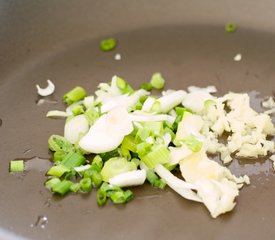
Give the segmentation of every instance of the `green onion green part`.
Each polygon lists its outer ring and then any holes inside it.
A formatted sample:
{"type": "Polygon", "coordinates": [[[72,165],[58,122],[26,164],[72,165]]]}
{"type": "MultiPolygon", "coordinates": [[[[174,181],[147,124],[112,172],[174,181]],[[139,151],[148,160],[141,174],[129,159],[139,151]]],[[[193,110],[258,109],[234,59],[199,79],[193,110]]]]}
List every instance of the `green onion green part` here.
{"type": "Polygon", "coordinates": [[[73,182],[66,180],[62,180],[64,181],[61,181],[57,183],[52,186],[52,191],[55,193],[57,193],[61,195],[65,195],[66,193],[70,191],[70,188],[73,184],[73,182]]]}
{"type": "Polygon", "coordinates": [[[153,88],[151,83],[144,83],[140,85],[140,88],[146,90],[147,91],[151,91],[152,89],[153,88]]]}
{"type": "Polygon", "coordinates": [[[149,169],[153,169],[157,164],[164,164],[169,162],[170,158],[170,153],[166,146],[160,145],[156,145],[149,153],[141,157],[141,159],[149,169]]]}
{"type": "Polygon", "coordinates": [[[14,160],[10,161],[10,172],[14,173],[17,172],[24,172],[24,161],[22,160],[14,160]]]}
{"type": "Polygon", "coordinates": [[[107,199],[107,196],[106,191],[102,190],[103,189],[98,189],[97,194],[97,203],[101,206],[102,206],[106,203],[107,199]]]}
{"type": "Polygon", "coordinates": [[[78,153],[72,152],[71,152],[67,154],[64,158],[61,163],[62,165],[68,168],[72,168],[77,167],[83,165],[86,161],[85,157],[82,155],[78,153]]]}
{"type": "Polygon", "coordinates": [[[105,163],[102,169],[101,173],[103,181],[108,182],[109,179],[121,173],[127,172],[132,170],[136,170],[137,168],[135,164],[135,163],[127,161],[125,158],[119,157],[114,157],[105,162],[105,163]]]}
{"type": "Polygon", "coordinates": [[[109,39],[104,39],[100,41],[100,49],[103,51],[110,51],[114,49],[116,47],[117,43],[116,39],[112,38],[107,38],[109,39]]]}
{"type": "Polygon", "coordinates": [[[131,93],[134,91],[132,87],[123,79],[117,76],[116,79],[116,86],[121,90],[122,94],[131,93]]]}
{"type": "Polygon", "coordinates": [[[61,177],[64,173],[71,171],[70,170],[68,167],[61,165],[57,165],[52,167],[51,167],[47,173],[48,177],[49,176],[61,177]]]}
{"type": "Polygon", "coordinates": [[[64,137],[59,135],[51,135],[49,139],[48,140],[48,146],[50,150],[55,152],[58,151],[69,152],[73,150],[74,149],[72,144],[64,137]]]}
{"type": "Polygon", "coordinates": [[[73,183],[70,187],[70,191],[75,193],[79,191],[80,187],[80,183],[73,183]]]}
{"type": "Polygon", "coordinates": [[[190,134],[187,138],[183,139],[183,141],[189,149],[193,151],[193,152],[197,152],[201,150],[203,143],[196,138],[193,134],[190,134]]]}
{"type": "Polygon", "coordinates": [[[45,182],[45,187],[46,187],[51,190],[53,186],[61,181],[59,178],[53,177],[55,178],[52,178],[45,182]]]}
{"type": "Polygon", "coordinates": [[[236,24],[235,24],[231,22],[229,24],[228,22],[225,26],[225,31],[229,33],[232,33],[236,31],[237,29],[237,28],[236,24]]]}
{"type": "Polygon", "coordinates": [[[153,88],[160,90],[161,89],[164,87],[165,81],[161,74],[159,73],[154,73],[151,78],[150,82],[153,88]]]}
{"type": "Polygon", "coordinates": [[[92,108],[88,108],[85,112],[84,114],[89,123],[90,126],[92,126],[99,117],[100,115],[95,109],[91,107],[92,108]]]}
{"type": "Polygon", "coordinates": [[[84,88],[83,88],[79,86],[78,86],[74,88],[68,92],[63,96],[63,100],[66,104],[70,105],[81,100],[85,98],[87,94],[84,88]]]}
{"type": "Polygon", "coordinates": [[[72,109],[72,112],[74,116],[79,115],[83,113],[84,113],[84,106],[82,105],[73,105],[71,111],[72,109]]]}
{"type": "Polygon", "coordinates": [[[80,185],[80,189],[84,192],[90,192],[92,189],[92,180],[89,178],[83,178],[82,180],[81,178],[80,185]]]}
{"type": "Polygon", "coordinates": [[[54,152],[53,157],[53,161],[56,162],[61,162],[67,154],[67,153],[61,150],[57,150],[59,151],[54,152]]]}

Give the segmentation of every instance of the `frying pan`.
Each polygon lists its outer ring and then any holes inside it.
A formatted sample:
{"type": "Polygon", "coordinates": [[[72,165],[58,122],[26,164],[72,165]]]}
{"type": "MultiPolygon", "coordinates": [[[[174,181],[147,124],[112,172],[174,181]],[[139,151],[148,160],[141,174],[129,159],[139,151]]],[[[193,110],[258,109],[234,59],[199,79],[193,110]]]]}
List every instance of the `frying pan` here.
{"type": "Polygon", "coordinates": [[[241,189],[235,210],[213,220],[203,205],[185,200],[169,189],[163,191],[147,186],[132,188],[136,198],[126,205],[115,206],[110,203],[103,207],[96,205],[95,190],[89,194],[71,194],[62,199],[51,194],[43,185],[45,178],[45,172],[49,165],[50,154],[47,147],[47,139],[52,134],[62,134],[64,124],[63,120],[52,120],[44,117],[48,110],[65,108],[60,99],[64,93],[77,85],[83,86],[92,94],[99,82],[108,81],[114,73],[123,77],[136,88],[143,82],[147,82],[153,72],[160,71],[167,80],[166,88],[183,89],[190,85],[204,86],[215,84],[221,95],[228,91],[247,92],[251,95],[253,108],[260,111],[260,101],[266,96],[270,96],[274,90],[275,68],[275,28],[274,1],[225,1],[185,1],[143,0],[130,2],[125,0],[109,1],[102,0],[84,1],[63,0],[55,1],[0,1],[0,144],[0,235],[2,239],[186,239],[275,239],[275,229],[273,225],[275,221],[275,177],[271,163],[268,159],[248,160],[235,160],[229,167],[235,175],[250,174],[252,184],[241,189]],[[44,104],[40,105],[34,84],[45,86],[48,78],[56,84],[56,91],[44,104]],[[22,158],[29,162],[29,170],[23,175],[9,174],[9,160],[22,158]],[[101,38],[114,37],[119,40],[117,48],[113,52],[104,53],[99,50],[98,44],[101,38]],[[229,21],[236,22],[238,31],[232,34],[224,32],[224,24],[229,21]],[[242,53],[242,60],[238,62],[233,61],[234,55],[242,53]],[[114,60],[115,53],[121,54],[122,59],[118,61],[114,60]]]}

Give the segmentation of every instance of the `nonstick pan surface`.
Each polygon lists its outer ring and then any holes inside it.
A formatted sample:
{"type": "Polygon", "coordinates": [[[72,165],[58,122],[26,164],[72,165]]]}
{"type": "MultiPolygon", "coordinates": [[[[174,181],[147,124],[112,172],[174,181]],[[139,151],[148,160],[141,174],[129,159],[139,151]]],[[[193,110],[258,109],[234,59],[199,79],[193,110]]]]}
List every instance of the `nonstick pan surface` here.
{"type": "MultiPolygon", "coordinates": [[[[160,71],[166,79],[166,88],[183,89],[190,85],[203,86],[216,85],[219,96],[229,91],[250,93],[252,105],[257,111],[264,111],[259,104],[263,99],[274,94],[275,76],[275,31],[271,23],[272,17],[271,10],[275,5],[268,1],[263,5],[249,2],[238,5],[231,1],[221,1],[217,5],[195,2],[191,3],[183,1],[132,1],[118,1],[114,3],[106,1],[80,1],[76,4],[72,1],[28,1],[24,4],[13,1],[9,3],[1,3],[1,20],[0,102],[0,225],[3,230],[31,239],[191,239],[274,239],[275,231],[273,224],[275,220],[275,176],[271,161],[267,159],[248,160],[235,160],[229,167],[235,175],[248,174],[251,179],[251,185],[244,187],[240,192],[235,210],[213,220],[204,206],[184,199],[168,188],[163,191],[153,188],[148,185],[132,188],[135,195],[135,199],[126,205],[116,206],[110,203],[103,207],[97,206],[95,190],[88,195],[80,194],[63,197],[53,196],[43,185],[46,178],[45,173],[50,164],[51,155],[48,150],[47,139],[52,134],[63,134],[64,121],[45,118],[47,110],[58,109],[63,110],[64,106],[61,100],[64,93],[77,85],[85,87],[90,93],[94,92],[98,83],[108,81],[116,74],[123,77],[137,89],[142,82],[148,81],[153,72],[160,71]],[[45,85],[48,78],[56,84],[56,92],[41,105],[37,104],[40,99],[37,94],[35,84],[45,85]],[[25,159],[29,164],[29,169],[24,175],[14,175],[9,173],[9,161],[13,159],[25,159]],[[98,46],[99,41],[107,37],[115,37],[118,41],[118,47],[110,52],[101,52],[98,46]],[[224,24],[228,21],[236,22],[238,27],[236,33],[230,34],[224,31],[224,24]],[[240,53],[243,59],[238,62],[234,61],[234,56],[240,53]],[[113,58],[118,52],[122,60],[118,61],[113,58]]],[[[3,233],[2,239],[18,239],[3,233]]]]}

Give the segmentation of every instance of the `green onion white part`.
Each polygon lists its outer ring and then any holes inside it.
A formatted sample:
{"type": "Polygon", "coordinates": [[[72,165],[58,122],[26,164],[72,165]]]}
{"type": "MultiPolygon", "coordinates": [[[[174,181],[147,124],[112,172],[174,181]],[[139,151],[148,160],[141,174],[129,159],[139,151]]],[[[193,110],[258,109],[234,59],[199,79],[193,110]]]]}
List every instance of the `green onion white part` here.
{"type": "Polygon", "coordinates": [[[109,183],[115,186],[121,187],[125,187],[136,186],[144,184],[144,183],[146,179],[146,170],[133,170],[131,171],[119,174],[109,179],[109,183]]]}
{"type": "Polygon", "coordinates": [[[37,92],[39,95],[45,97],[43,96],[48,96],[54,93],[55,89],[55,85],[53,84],[51,80],[47,80],[48,86],[45,88],[41,88],[38,84],[36,85],[37,91],[37,92]]]}

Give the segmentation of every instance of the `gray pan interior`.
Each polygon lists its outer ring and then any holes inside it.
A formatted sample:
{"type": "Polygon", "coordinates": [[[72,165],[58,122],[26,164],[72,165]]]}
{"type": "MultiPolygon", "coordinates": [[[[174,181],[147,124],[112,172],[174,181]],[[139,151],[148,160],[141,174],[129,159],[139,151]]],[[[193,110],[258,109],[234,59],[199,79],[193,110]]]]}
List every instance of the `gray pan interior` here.
{"type": "Polygon", "coordinates": [[[61,1],[12,1],[0,3],[0,176],[0,237],[14,239],[13,235],[8,237],[6,230],[30,239],[210,239],[275,239],[275,229],[273,225],[275,221],[275,177],[271,161],[264,159],[235,161],[229,166],[236,175],[245,174],[250,175],[252,184],[243,188],[240,193],[235,210],[213,220],[203,205],[185,200],[169,189],[162,191],[146,186],[133,188],[135,199],[127,205],[115,206],[110,203],[101,208],[96,204],[95,191],[87,195],[69,195],[62,199],[53,195],[43,187],[45,172],[49,165],[50,154],[47,147],[47,139],[53,133],[62,134],[64,124],[63,120],[52,120],[45,117],[47,110],[64,108],[61,99],[64,93],[76,85],[82,85],[92,94],[99,82],[108,81],[114,73],[123,77],[136,88],[143,82],[147,82],[152,73],[158,71],[162,72],[167,81],[167,88],[183,89],[190,85],[205,86],[215,84],[221,94],[230,91],[250,93],[253,99],[252,104],[255,109],[262,111],[259,102],[266,96],[274,94],[275,64],[275,42],[274,13],[275,3],[271,1],[254,2],[250,1],[175,1],[61,1]],[[35,84],[46,85],[46,79],[51,79],[56,85],[56,90],[53,96],[45,99],[52,101],[39,106],[35,84]],[[11,175],[8,170],[9,160],[18,158],[30,159],[30,170],[23,175],[11,175]],[[99,40],[109,36],[117,38],[119,43],[114,51],[106,53],[101,52],[98,47],[99,40]],[[232,35],[224,32],[224,24],[229,21],[238,23],[238,31],[232,35]],[[39,216],[47,216],[48,222],[44,227],[37,220],[39,216]],[[234,62],[233,57],[240,52],[244,58],[239,62],[234,62]],[[122,57],[121,61],[115,61],[113,56],[119,52],[122,57]]]}

